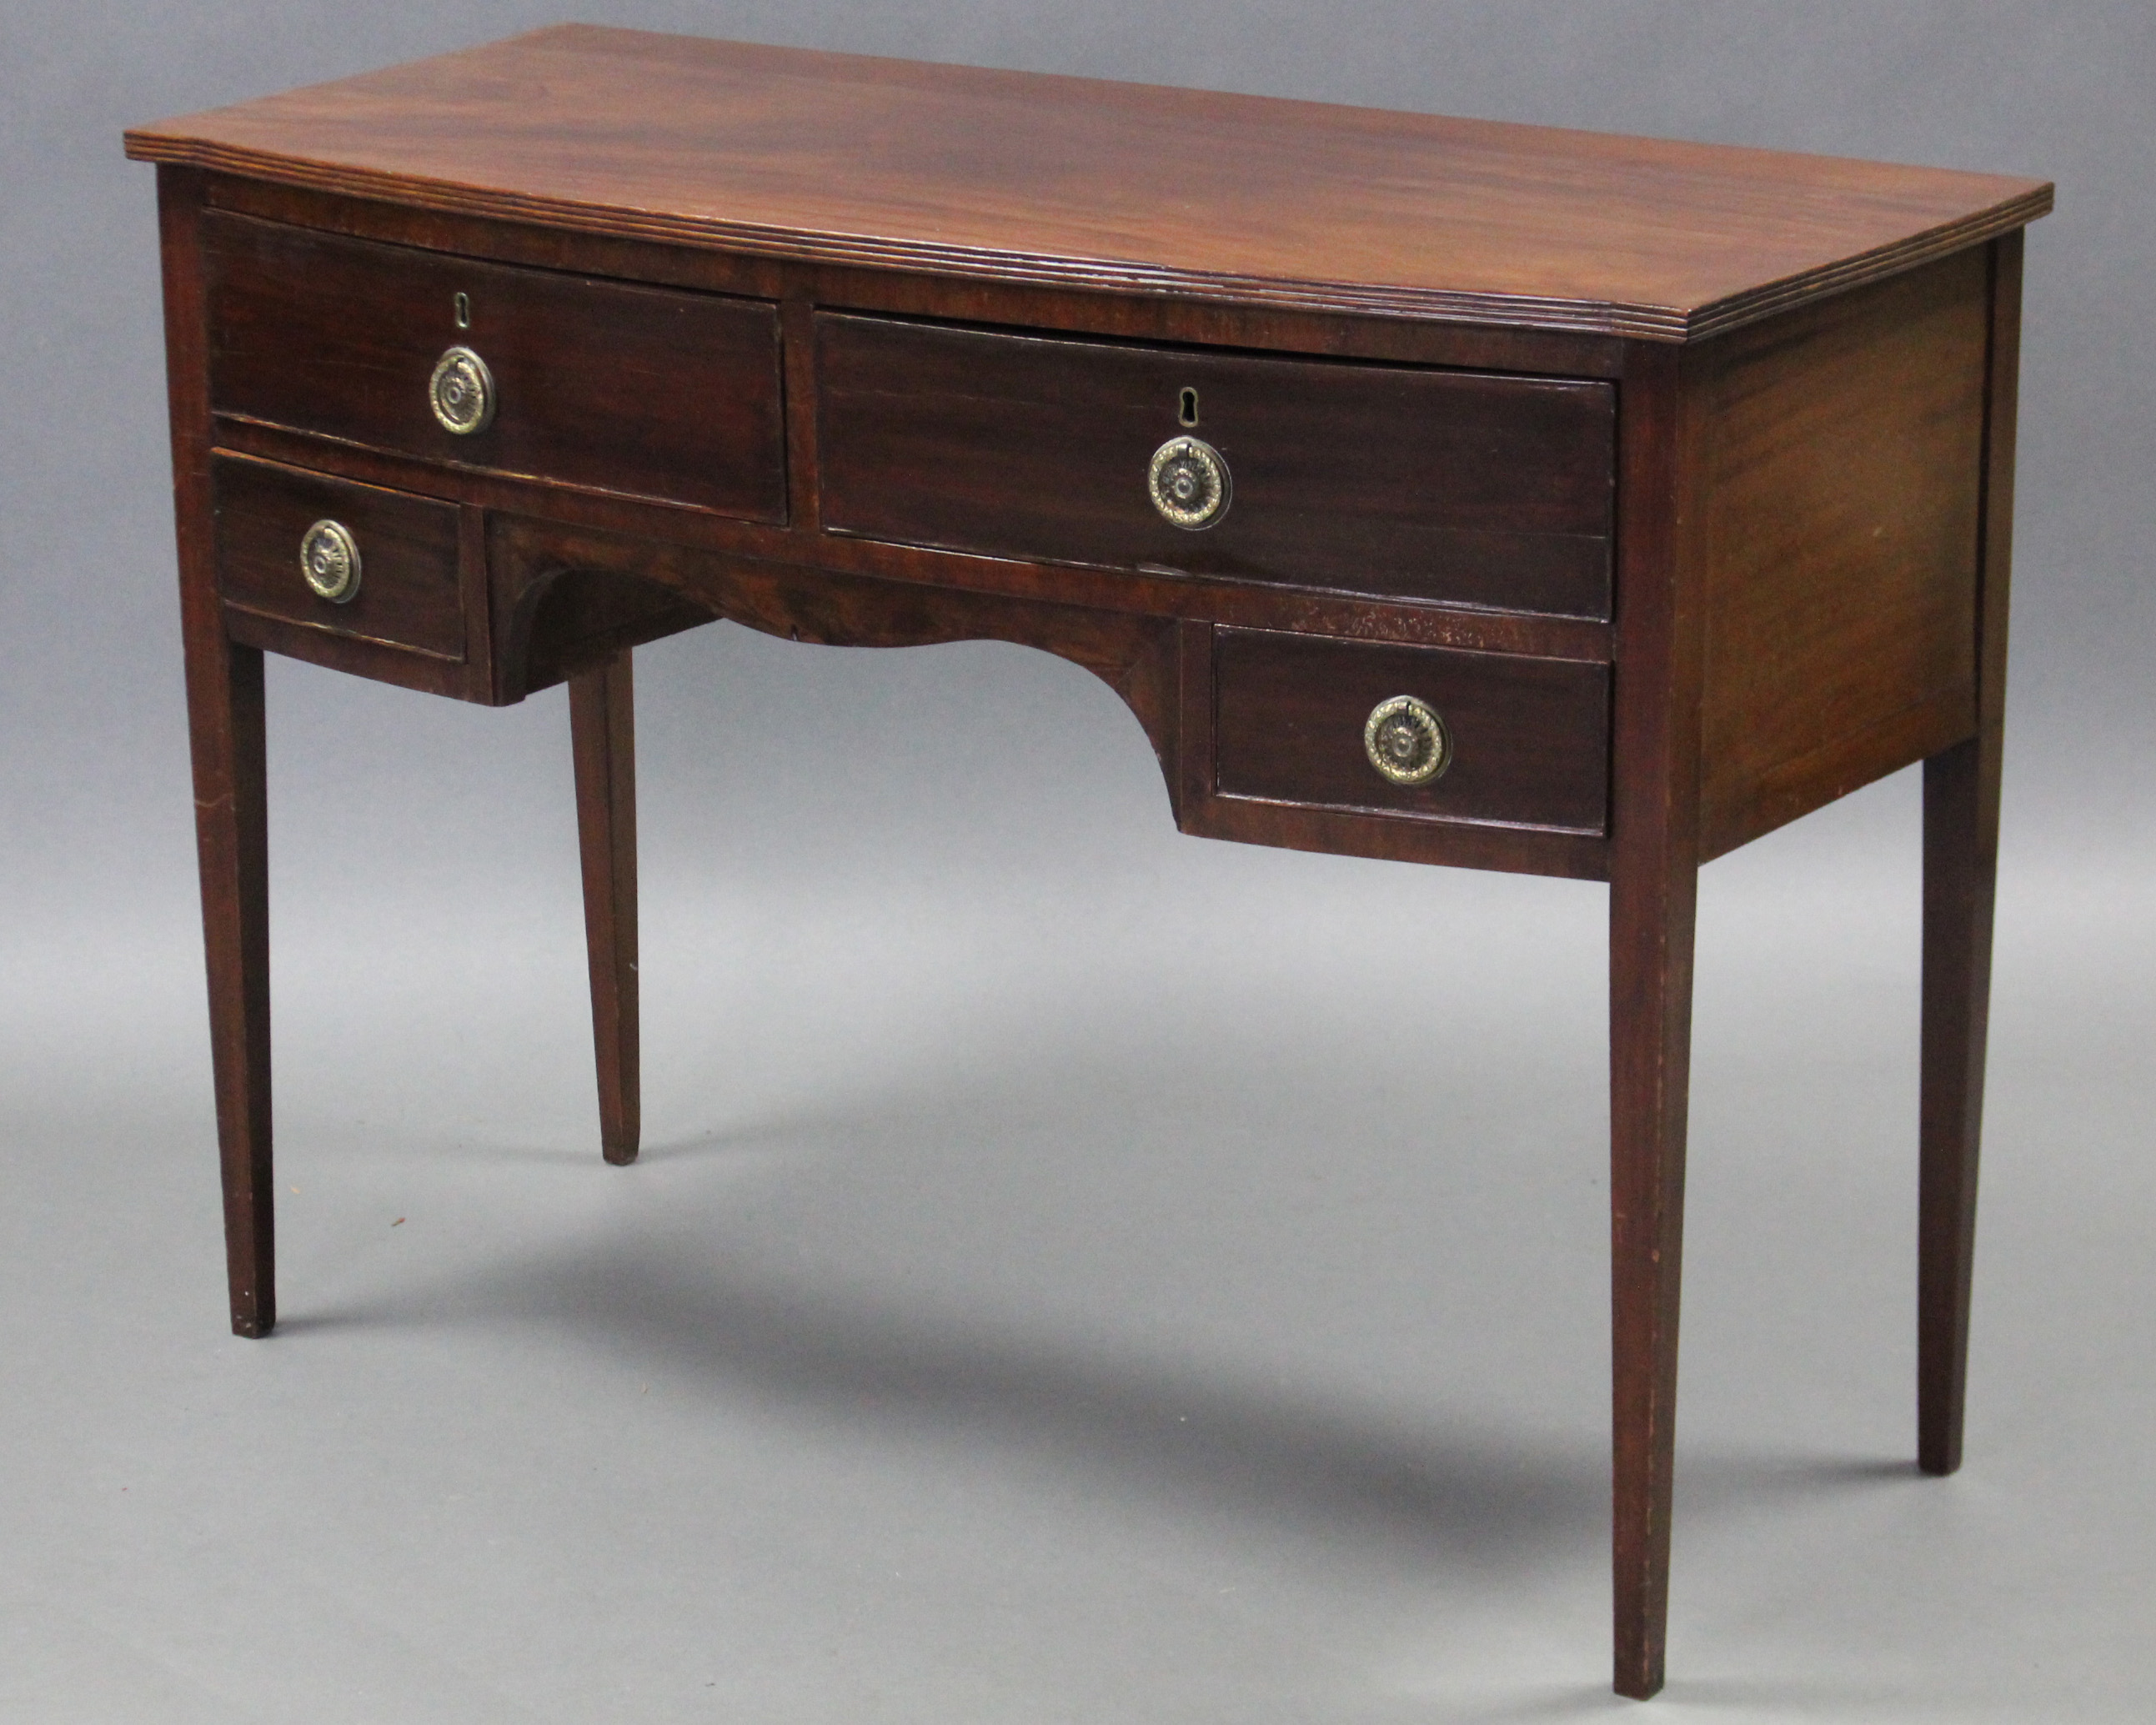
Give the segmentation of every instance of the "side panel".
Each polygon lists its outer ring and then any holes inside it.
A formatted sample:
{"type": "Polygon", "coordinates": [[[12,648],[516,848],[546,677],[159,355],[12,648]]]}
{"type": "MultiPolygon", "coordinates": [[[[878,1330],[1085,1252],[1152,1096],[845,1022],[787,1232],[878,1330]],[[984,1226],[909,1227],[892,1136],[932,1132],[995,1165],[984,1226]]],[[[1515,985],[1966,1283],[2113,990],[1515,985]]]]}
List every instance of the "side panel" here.
{"type": "Polygon", "coordinates": [[[1697,528],[1706,558],[1702,857],[1716,855],[1971,734],[1975,719],[1975,615],[1988,311],[1987,255],[1980,247],[1921,270],[1711,344],[1697,356],[1702,438],[1697,528]]]}

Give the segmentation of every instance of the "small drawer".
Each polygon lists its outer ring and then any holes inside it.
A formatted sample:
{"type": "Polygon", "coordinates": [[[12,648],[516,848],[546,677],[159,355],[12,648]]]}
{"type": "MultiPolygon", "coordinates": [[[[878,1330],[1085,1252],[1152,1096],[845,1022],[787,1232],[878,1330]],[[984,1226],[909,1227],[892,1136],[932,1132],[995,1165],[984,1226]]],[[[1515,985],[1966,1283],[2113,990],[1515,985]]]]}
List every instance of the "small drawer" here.
{"type": "Polygon", "coordinates": [[[213,464],[218,579],[228,607],[340,637],[383,644],[445,661],[462,662],[466,655],[466,622],[459,562],[459,509],[454,505],[250,459],[218,456],[213,464]],[[347,593],[340,599],[324,598],[311,585],[303,553],[319,523],[326,553],[314,573],[326,586],[345,574],[347,593]],[[347,551],[354,554],[349,571],[340,562],[347,551]]]}
{"type": "Polygon", "coordinates": [[[1410,598],[1597,619],[1609,615],[1615,402],[1609,383],[1071,340],[828,313],[817,319],[821,511],[827,531],[961,551],[1288,584],[1386,598],[1410,598]],[[1184,437],[1202,444],[1219,472],[1184,470],[1180,480],[1203,521],[1171,519],[1172,496],[1155,501],[1155,459],[1184,437]]]}
{"type": "Polygon", "coordinates": [[[434,460],[696,506],[735,517],[780,523],[786,516],[778,313],[767,302],[629,285],[484,263],[213,212],[203,220],[210,288],[213,410],[434,460]],[[459,348],[479,362],[451,376],[459,348]]]}
{"type": "Polygon", "coordinates": [[[1219,795],[1322,807],[1394,813],[1446,820],[1599,834],[1605,829],[1608,798],[1609,675],[1607,665],[1502,655],[1365,644],[1265,632],[1221,629],[1214,636],[1215,778],[1219,795]],[[1407,774],[1429,764],[1430,736],[1403,738],[1381,718],[1372,737],[1372,716],[1404,696],[1420,705],[1401,720],[1418,728],[1433,714],[1441,732],[1444,769],[1420,783],[1398,783],[1372,761],[1394,741],[1409,744],[1392,761],[1407,774]]]}

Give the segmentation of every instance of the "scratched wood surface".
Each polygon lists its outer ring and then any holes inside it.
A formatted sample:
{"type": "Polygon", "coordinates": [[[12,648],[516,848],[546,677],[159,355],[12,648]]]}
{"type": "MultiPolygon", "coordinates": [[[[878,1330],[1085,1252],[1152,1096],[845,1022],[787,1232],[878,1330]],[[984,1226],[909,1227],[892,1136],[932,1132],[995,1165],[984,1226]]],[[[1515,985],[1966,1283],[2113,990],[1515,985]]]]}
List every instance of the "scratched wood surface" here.
{"type": "Polygon", "coordinates": [[[669,239],[778,257],[967,274],[978,280],[1155,291],[1209,299],[1688,340],[1737,326],[2010,231],[2050,208],[2051,187],[2027,179],[1039,74],[937,65],[572,25],[141,128],[127,134],[130,155],[422,207],[541,222],[597,235],[669,239]]]}

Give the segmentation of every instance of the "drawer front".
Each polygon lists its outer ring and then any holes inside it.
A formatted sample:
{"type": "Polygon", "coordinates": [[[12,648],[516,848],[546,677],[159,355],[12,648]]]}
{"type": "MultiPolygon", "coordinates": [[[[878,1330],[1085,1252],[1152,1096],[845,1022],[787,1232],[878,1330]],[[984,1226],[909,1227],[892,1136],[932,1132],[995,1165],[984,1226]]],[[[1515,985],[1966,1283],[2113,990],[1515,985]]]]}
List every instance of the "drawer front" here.
{"type": "Polygon", "coordinates": [[[1307,805],[1389,812],[1460,821],[1600,834],[1607,826],[1609,680],[1607,665],[1502,655],[1380,645],[1224,629],[1215,633],[1215,774],[1219,794],[1307,805]],[[1438,777],[1419,786],[1396,785],[1371,762],[1365,729],[1378,706],[1405,695],[1437,714],[1450,744],[1450,762],[1438,777]]]}
{"type": "Polygon", "coordinates": [[[382,643],[451,662],[465,659],[466,625],[459,566],[459,511],[455,505],[309,473],[270,462],[220,456],[213,462],[213,501],[218,579],[226,603],[244,611],[351,639],[382,643]],[[341,526],[359,557],[357,588],[342,603],[320,596],[310,586],[302,566],[302,545],[317,521],[341,526]]]}
{"type": "Polygon", "coordinates": [[[733,516],[778,523],[786,512],[777,310],[762,301],[619,284],[488,264],[214,213],[205,218],[211,294],[213,409],[423,458],[697,506],[733,516]],[[492,417],[482,429],[459,434],[436,420],[429,386],[445,352],[459,346],[476,352],[492,377],[492,417]]]}
{"type": "Polygon", "coordinates": [[[828,531],[982,553],[1182,572],[1594,619],[1609,615],[1614,393],[1605,384],[1039,337],[827,313],[817,320],[821,511],[828,531]],[[1194,531],[1167,521],[1149,495],[1148,473],[1156,449],[1181,434],[1211,445],[1228,469],[1228,506],[1215,524],[1194,531]]]}

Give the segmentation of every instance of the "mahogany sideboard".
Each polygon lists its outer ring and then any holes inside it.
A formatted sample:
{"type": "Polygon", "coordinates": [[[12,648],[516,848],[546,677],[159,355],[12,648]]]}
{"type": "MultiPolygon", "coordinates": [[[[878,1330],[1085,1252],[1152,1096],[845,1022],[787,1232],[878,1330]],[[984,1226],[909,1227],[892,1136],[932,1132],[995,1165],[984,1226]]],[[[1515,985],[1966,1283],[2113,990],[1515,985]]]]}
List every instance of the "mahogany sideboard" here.
{"type": "Polygon", "coordinates": [[[993,637],[1063,655],[1108,681],[1152,739],[1181,830],[1250,843],[1607,880],[1609,889],[1615,1687],[1652,1695],[1664,1669],[1696,878],[1702,864],[1887,773],[1924,762],[1917,1452],[1932,1473],[1958,1466],[1996,852],[2023,228],[2051,208],[2051,187],[2028,180],[567,26],[129,132],[128,153],[157,163],[182,616],[234,1327],[260,1337],[274,1324],[263,653],[490,705],[568,683],[605,1157],[632,1161],[639,1132],[632,648],[718,617],[808,642],[886,645],[993,637]]]}

